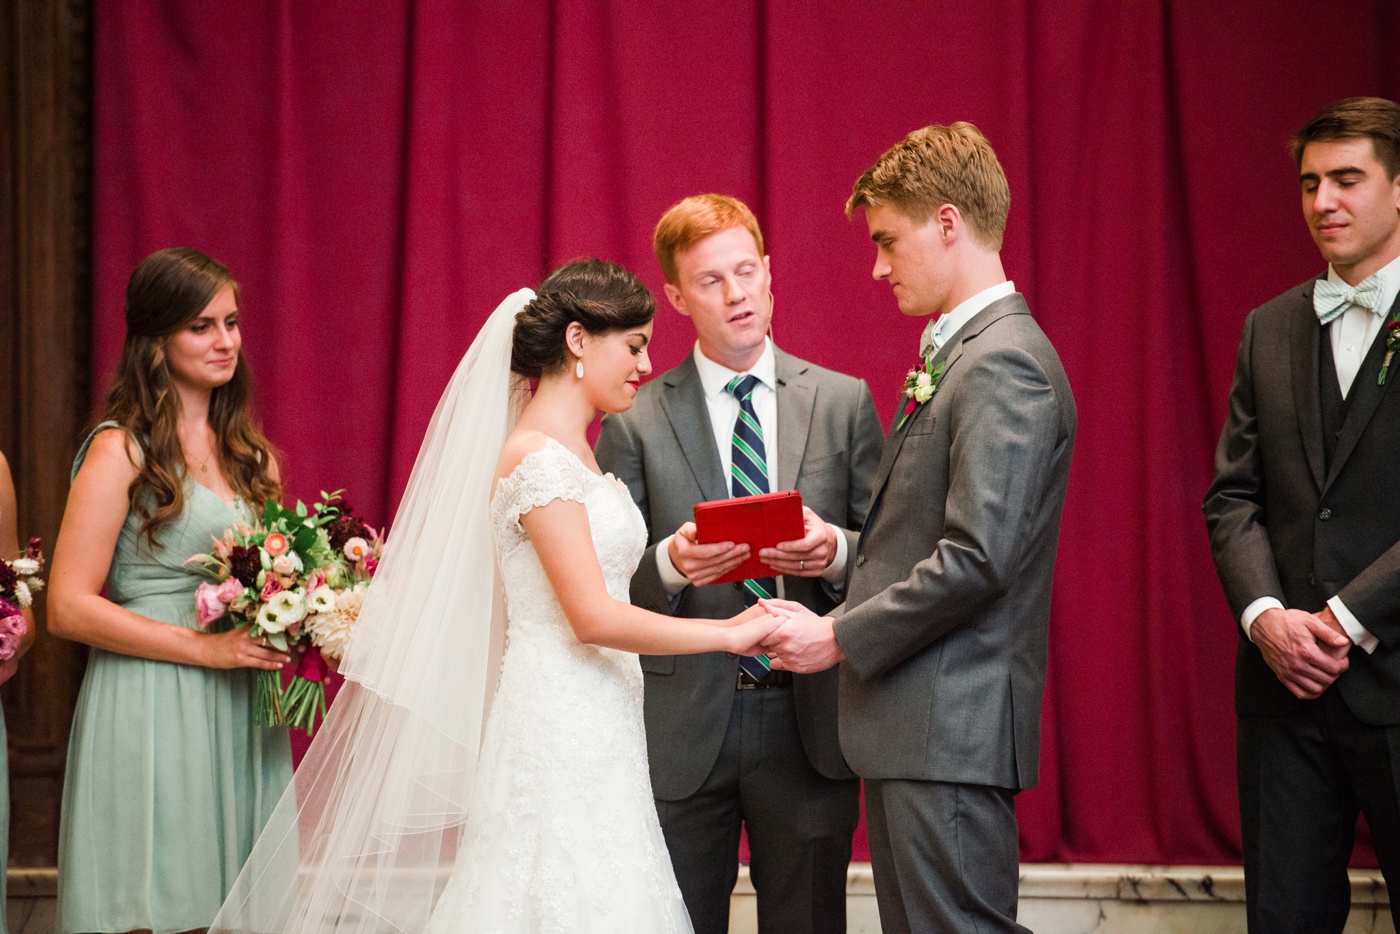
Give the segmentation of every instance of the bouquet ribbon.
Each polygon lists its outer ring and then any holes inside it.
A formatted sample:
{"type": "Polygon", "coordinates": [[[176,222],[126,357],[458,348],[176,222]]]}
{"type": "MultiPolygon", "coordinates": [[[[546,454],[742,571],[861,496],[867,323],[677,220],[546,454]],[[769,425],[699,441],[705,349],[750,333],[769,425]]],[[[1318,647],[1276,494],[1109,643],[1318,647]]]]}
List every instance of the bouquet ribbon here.
{"type": "Polygon", "coordinates": [[[324,682],[329,674],[330,668],[318,647],[310,646],[302,655],[295,672],[293,676],[317,683],[324,682]]]}

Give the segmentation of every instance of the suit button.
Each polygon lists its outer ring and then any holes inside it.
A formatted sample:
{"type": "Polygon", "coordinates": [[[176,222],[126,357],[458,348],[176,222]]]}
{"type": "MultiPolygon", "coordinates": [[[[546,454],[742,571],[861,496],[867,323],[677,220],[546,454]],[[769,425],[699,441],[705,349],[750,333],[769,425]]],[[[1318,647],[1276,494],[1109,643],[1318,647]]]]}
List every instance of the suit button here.
{"type": "Polygon", "coordinates": [[[1320,521],[1328,521],[1333,516],[1330,508],[1323,507],[1319,512],[1318,517],[1320,521]]]}
{"type": "Polygon", "coordinates": [[[1308,579],[1309,584],[1315,586],[1316,584],[1316,578],[1314,573],[1310,573],[1308,579]]]}
{"type": "Polygon", "coordinates": [[[862,553],[858,555],[856,561],[856,566],[860,567],[864,565],[866,558],[866,556],[862,553]]]}

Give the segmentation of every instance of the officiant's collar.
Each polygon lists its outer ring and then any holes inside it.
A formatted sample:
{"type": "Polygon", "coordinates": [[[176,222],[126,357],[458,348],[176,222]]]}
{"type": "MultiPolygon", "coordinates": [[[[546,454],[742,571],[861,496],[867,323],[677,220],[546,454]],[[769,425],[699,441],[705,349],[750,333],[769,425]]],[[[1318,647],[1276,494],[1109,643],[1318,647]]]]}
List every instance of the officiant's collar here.
{"type": "Polygon", "coordinates": [[[920,348],[920,356],[927,356],[931,350],[936,351],[949,341],[969,320],[993,302],[1016,292],[1014,282],[1009,280],[987,288],[965,300],[951,311],[943,314],[928,323],[922,334],[920,348]]]}
{"type": "MultiPolygon", "coordinates": [[[[706,357],[697,342],[694,352],[694,360],[700,380],[706,396],[714,396],[723,394],[728,383],[737,375],[744,375],[728,368],[706,357]]],[[[761,383],[771,390],[776,390],[776,370],[774,349],[771,340],[765,338],[764,349],[752,368],[747,373],[757,376],[761,383]]]]}

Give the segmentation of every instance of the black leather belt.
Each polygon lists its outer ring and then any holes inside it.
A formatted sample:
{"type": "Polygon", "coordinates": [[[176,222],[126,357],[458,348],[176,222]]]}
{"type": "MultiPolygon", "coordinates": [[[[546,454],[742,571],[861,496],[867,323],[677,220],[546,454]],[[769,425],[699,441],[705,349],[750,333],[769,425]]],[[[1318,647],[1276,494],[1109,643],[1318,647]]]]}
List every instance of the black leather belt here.
{"type": "Polygon", "coordinates": [[[792,672],[784,670],[777,670],[771,671],[760,681],[755,681],[740,668],[736,683],[736,690],[759,690],[790,687],[792,683],[792,672]]]}

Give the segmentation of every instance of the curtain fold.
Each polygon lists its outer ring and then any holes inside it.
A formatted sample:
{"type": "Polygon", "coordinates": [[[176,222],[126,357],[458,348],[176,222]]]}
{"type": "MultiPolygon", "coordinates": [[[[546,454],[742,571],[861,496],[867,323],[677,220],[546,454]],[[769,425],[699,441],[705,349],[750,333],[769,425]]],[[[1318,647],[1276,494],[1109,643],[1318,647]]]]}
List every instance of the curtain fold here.
{"type": "Polygon", "coordinates": [[[142,256],[165,245],[194,245],[227,263],[242,286],[246,351],[259,387],[259,403],[293,496],[344,487],[356,511],[377,524],[393,513],[435,402],[472,337],[500,298],[578,255],[600,255],[634,269],[661,299],[652,358],[659,371],[679,363],[692,341],[690,325],[667,307],[649,241],[656,218],[677,199],[705,190],[732,193],[757,209],[773,261],[776,340],[794,354],[868,379],[886,423],[924,322],[900,316],[886,285],[870,279],[873,252],[861,220],[847,221],[842,207],[855,178],[905,132],[928,123],[970,119],[986,133],[1005,164],[1013,193],[1004,264],[1064,359],[1082,419],[1057,569],[1042,786],[1018,797],[1023,860],[1216,863],[1239,861],[1231,696],[1236,631],[1212,571],[1200,508],[1246,312],[1323,267],[1302,221],[1286,138],[1324,103],[1353,94],[1400,95],[1392,45],[1400,17],[1385,0],[1089,3],[984,2],[804,4],[795,0],[724,0],[699,7],[642,0],[310,3],[112,0],[96,5],[94,386],[105,392],[121,344],[124,281],[142,256]],[[1345,55],[1319,49],[1320,34],[1348,35],[1345,55]]]}

